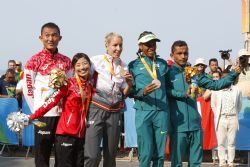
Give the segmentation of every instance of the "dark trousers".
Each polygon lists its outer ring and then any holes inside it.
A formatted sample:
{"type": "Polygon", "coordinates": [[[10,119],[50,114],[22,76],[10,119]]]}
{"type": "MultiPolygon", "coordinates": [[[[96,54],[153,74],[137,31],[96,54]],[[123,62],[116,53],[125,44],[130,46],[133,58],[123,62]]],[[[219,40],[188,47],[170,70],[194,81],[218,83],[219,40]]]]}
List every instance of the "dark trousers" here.
{"type": "MultiPolygon", "coordinates": [[[[47,124],[45,127],[41,128],[35,127],[35,163],[36,167],[49,167],[49,164],[51,152],[53,145],[55,141],[55,133],[59,117],[42,117],[38,119],[38,120],[47,124]]],[[[57,162],[55,160],[55,167],[57,162]]]]}
{"type": "Polygon", "coordinates": [[[85,142],[84,155],[84,166],[87,167],[98,167],[101,159],[101,142],[103,138],[103,142],[102,145],[103,147],[103,156],[104,160],[103,163],[103,167],[115,167],[116,165],[115,157],[117,152],[120,133],[121,113],[119,112],[109,112],[95,106],[91,104],[89,109],[88,122],[86,130],[85,142]]]}
{"type": "Polygon", "coordinates": [[[60,135],[56,135],[56,139],[55,146],[56,151],[57,167],[83,167],[84,165],[84,149],[83,147],[84,143],[84,139],[82,139],[70,136],[60,135]]]}

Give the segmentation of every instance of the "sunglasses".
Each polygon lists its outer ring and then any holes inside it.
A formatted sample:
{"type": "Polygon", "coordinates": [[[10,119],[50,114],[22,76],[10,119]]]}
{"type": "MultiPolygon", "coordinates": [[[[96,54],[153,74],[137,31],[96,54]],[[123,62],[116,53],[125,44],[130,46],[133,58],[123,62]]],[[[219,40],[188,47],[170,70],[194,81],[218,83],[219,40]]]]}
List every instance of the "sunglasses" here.
{"type": "Polygon", "coordinates": [[[205,67],[205,65],[201,64],[199,64],[195,66],[199,67],[205,67]]]}

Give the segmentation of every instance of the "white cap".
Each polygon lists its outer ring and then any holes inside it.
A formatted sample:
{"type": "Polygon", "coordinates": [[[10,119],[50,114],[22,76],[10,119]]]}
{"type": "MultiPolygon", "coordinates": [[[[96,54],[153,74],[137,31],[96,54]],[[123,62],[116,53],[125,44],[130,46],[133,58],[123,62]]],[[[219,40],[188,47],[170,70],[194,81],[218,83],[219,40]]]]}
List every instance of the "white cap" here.
{"type": "Polygon", "coordinates": [[[153,33],[149,33],[151,34],[148,34],[142,37],[138,40],[138,44],[142,43],[146,43],[152,40],[155,40],[156,42],[160,42],[160,38],[159,40],[153,33]]]}
{"type": "Polygon", "coordinates": [[[197,64],[203,64],[206,68],[207,66],[205,63],[205,59],[201,58],[197,58],[194,65],[195,66],[199,65],[197,64]]]}
{"type": "MultiPolygon", "coordinates": [[[[238,58],[240,58],[240,57],[245,55],[250,56],[250,52],[245,49],[240,49],[238,53],[238,58]]],[[[250,58],[248,58],[248,62],[250,65],[250,58]]]]}
{"type": "Polygon", "coordinates": [[[246,49],[240,49],[238,53],[238,57],[240,57],[244,55],[250,55],[250,51],[249,53],[246,49]]]}

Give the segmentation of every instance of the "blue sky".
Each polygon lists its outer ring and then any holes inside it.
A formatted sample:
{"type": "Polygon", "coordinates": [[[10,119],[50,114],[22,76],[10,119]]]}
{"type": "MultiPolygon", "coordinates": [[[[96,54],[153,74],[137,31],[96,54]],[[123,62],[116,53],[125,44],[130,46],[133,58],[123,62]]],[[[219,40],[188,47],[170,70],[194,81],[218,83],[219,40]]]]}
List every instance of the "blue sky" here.
{"type": "Polygon", "coordinates": [[[241,32],[241,1],[237,0],[174,0],[101,0],[93,0],[89,1],[85,0],[43,0],[39,1],[29,0],[17,1],[11,0],[1,1],[0,10],[1,29],[0,45],[0,54],[1,58],[0,65],[0,69],[5,70],[9,59],[16,59],[20,60],[24,63],[33,55],[42,49],[42,45],[38,38],[40,34],[40,29],[43,24],[47,22],[55,22],[61,29],[62,40],[59,45],[59,51],[64,54],[72,58],[75,53],[79,52],[83,52],[91,56],[105,53],[104,38],[107,33],[113,31],[120,33],[124,38],[124,49],[122,55],[122,59],[127,63],[136,58],[137,44],[137,39],[140,33],[145,30],[154,32],[162,41],[158,44],[158,54],[165,59],[169,58],[171,44],[176,40],[185,40],[189,44],[190,52],[189,62],[194,63],[195,59],[199,57],[205,58],[207,63],[210,58],[215,57],[220,58],[219,49],[233,49],[232,56],[235,58],[238,52],[243,46],[243,36],[241,32]]]}

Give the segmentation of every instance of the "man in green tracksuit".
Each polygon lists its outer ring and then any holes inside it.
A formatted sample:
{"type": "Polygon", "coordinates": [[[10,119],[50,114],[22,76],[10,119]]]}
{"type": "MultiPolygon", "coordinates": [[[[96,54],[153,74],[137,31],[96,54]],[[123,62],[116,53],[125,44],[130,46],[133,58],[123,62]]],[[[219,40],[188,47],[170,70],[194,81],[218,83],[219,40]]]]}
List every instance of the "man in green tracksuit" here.
{"type": "MultiPolygon", "coordinates": [[[[174,63],[168,72],[166,85],[167,93],[169,101],[170,113],[170,119],[172,131],[170,135],[170,143],[171,165],[173,167],[181,167],[183,159],[187,154],[190,167],[200,167],[202,160],[202,144],[203,140],[202,137],[203,135],[201,125],[201,118],[198,112],[197,107],[196,99],[189,96],[189,86],[186,82],[184,74],[184,69],[188,59],[188,47],[185,41],[177,41],[173,43],[171,51],[171,56],[174,61],[174,63]]],[[[216,81],[211,80],[207,75],[203,74],[199,75],[198,82],[198,86],[208,89],[215,90],[221,89],[229,85],[233,82],[240,72],[239,66],[234,68],[236,69],[231,72],[223,79],[216,81]]]]}
{"type": "Polygon", "coordinates": [[[165,79],[167,71],[167,64],[165,60],[159,58],[155,53],[156,49],[156,42],[160,42],[152,32],[144,31],[140,36],[138,40],[139,49],[138,53],[138,58],[133,61],[129,63],[129,71],[132,75],[134,80],[134,84],[130,96],[134,97],[135,101],[134,109],[136,109],[135,120],[137,136],[139,157],[139,167],[149,167],[152,160],[153,162],[153,167],[163,167],[164,163],[166,140],[167,135],[169,126],[169,112],[167,99],[165,87],[165,79]]]}

